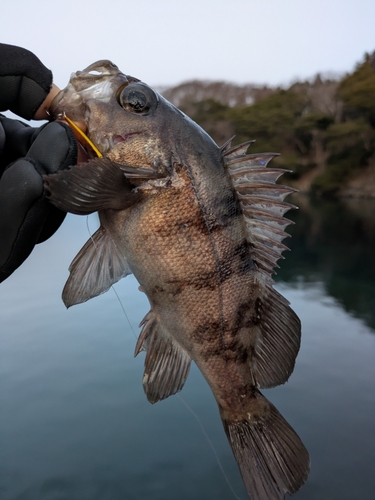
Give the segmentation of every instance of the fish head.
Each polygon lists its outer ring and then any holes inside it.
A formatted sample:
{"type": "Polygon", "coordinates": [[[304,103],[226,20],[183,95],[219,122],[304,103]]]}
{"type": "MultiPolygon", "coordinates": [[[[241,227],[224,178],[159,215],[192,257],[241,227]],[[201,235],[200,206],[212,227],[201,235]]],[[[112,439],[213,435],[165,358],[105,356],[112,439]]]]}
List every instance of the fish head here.
{"type": "Polygon", "coordinates": [[[194,144],[194,150],[199,149],[199,143],[203,141],[217,146],[213,141],[200,127],[148,85],[136,78],[122,73],[116,65],[105,59],[92,64],[82,71],[73,73],[67,86],[55,98],[51,107],[52,114],[56,119],[66,116],[75,121],[85,122],[89,138],[104,156],[120,164],[127,164],[164,169],[171,165],[171,161],[183,162],[181,158],[189,143],[194,144]]]}

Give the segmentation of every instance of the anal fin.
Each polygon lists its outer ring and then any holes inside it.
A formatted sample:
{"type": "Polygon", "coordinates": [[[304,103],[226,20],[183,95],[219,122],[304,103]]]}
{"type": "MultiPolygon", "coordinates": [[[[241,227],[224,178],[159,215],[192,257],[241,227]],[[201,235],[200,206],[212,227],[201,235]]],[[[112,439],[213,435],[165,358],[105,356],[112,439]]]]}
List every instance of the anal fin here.
{"type": "Polygon", "coordinates": [[[150,311],[142,321],[143,328],[138,340],[135,351],[135,356],[141,351],[146,350],[145,367],[143,381],[144,390],[149,401],[154,403],[178,392],[181,390],[187,378],[190,368],[191,358],[181,346],[163,328],[154,312],[150,311]]]}
{"type": "Polygon", "coordinates": [[[106,291],[115,283],[120,279],[132,273],[126,259],[112,238],[109,232],[102,227],[100,227],[82,248],[72,262],[69,268],[70,276],[65,285],[62,296],[64,302],[67,307],[84,302],[106,291]]]}

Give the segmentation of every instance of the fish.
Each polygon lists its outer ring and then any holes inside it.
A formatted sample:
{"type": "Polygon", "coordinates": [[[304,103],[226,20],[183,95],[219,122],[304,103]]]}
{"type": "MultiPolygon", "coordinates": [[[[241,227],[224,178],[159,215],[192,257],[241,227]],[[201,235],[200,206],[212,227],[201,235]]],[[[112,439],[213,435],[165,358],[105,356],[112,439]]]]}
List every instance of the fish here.
{"type": "Polygon", "coordinates": [[[285,383],[292,373],[300,346],[301,322],[287,300],[274,288],[273,273],[286,247],[282,242],[287,235],[284,228],[292,222],[283,216],[294,206],[283,199],[294,190],[275,182],[285,171],[268,165],[276,153],[247,153],[252,140],[232,147],[232,139],[220,147],[201,127],[144,82],[122,72],[111,61],[101,60],[72,75],[68,84],[53,101],[51,111],[55,119],[67,117],[86,125],[88,138],[100,152],[101,158],[93,155],[85,162],[44,178],[50,202],[64,211],[80,215],[98,212],[101,225],[72,261],[62,297],[67,307],[84,302],[107,291],[118,280],[133,273],[150,304],[150,310],[140,323],[141,331],[135,347],[135,356],[145,350],[143,387],[149,402],[155,403],[179,392],[187,379],[192,360],[197,365],[214,394],[225,431],[249,496],[253,500],[279,500],[297,491],[307,479],[310,465],[309,454],[298,435],[261,391],[285,383]]]}

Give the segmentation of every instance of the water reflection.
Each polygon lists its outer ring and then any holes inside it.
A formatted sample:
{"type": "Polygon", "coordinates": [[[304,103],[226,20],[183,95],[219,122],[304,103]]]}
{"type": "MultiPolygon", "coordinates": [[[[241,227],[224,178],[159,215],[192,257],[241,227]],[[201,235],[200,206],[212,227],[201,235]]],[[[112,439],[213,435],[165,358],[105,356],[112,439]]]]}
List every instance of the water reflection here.
{"type": "Polygon", "coordinates": [[[278,280],[295,283],[301,280],[305,282],[322,282],[327,294],[337,299],[348,312],[364,320],[371,328],[375,329],[375,261],[374,257],[375,243],[375,200],[361,200],[347,199],[339,201],[327,200],[313,200],[300,196],[291,200],[301,208],[297,211],[289,212],[288,217],[297,223],[288,230],[294,236],[287,243],[293,252],[287,255],[278,273],[278,280]]]}
{"type": "MultiPolygon", "coordinates": [[[[133,357],[135,337],[114,294],[110,291],[84,304],[65,310],[60,297],[70,261],[88,238],[85,218],[70,216],[55,237],[37,248],[25,265],[0,286],[0,500],[208,500],[228,500],[233,498],[214,456],[197,423],[178,398],[172,397],[153,406],[148,403],[142,389],[143,356],[133,357]]],[[[264,392],[300,435],[311,455],[312,469],[307,483],[294,498],[308,500],[372,500],[375,487],[374,465],[375,461],[375,381],[374,292],[373,232],[372,203],[355,204],[309,203],[304,199],[297,201],[302,210],[292,215],[299,222],[292,228],[291,251],[283,262],[278,277],[277,288],[286,296],[301,319],[303,329],[302,344],[294,373],[286,385],[264,392]]],[[[221,463],[237,495],[243,500],[247,498],[238,470],[224,433],[214,398],[198,370],[194,365],[181,395],[198,415],[214,446],[221,463]]],[[[136,333],[136,326],[149,309],[145,295],[139,292],[134,278],[130,276],[115,286],[136,333]]]]}

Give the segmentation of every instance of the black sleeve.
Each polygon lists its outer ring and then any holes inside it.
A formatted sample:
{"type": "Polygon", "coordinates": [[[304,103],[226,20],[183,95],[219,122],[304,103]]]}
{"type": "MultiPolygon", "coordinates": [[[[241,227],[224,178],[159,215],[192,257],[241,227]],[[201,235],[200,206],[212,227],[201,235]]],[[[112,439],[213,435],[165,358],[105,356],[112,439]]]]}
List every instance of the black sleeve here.
{"type": "Polygon", "coordinates": [[[29,143],[29,147],[24,157],[13,162],[5,171],[0,180],[0,283],[10,276],[23,262],[31,252],[35,245],[48,239],[58,229],[66,214],[53,206],[45,197],[42,175],[51,174],[75,164],[77,160],[77,143],[73,131],[67,124],[58,122],[51,122],[38,129],[28,127],[23,130],[19,124],[19,130],[15,133],[18,137],[22,136],[23,131],[32,131],[32,136],[23,139],[25,149],[29,143]]]}
{"type": "Polygon", "coordinates": [[[52,72],[44,66],[42,62],[31,52],[23,48],[5,44],[0,44],[0,111],[9,110],[28,120],[32,118],[47,96],[51,88],[52,82],[52,72]]]}

